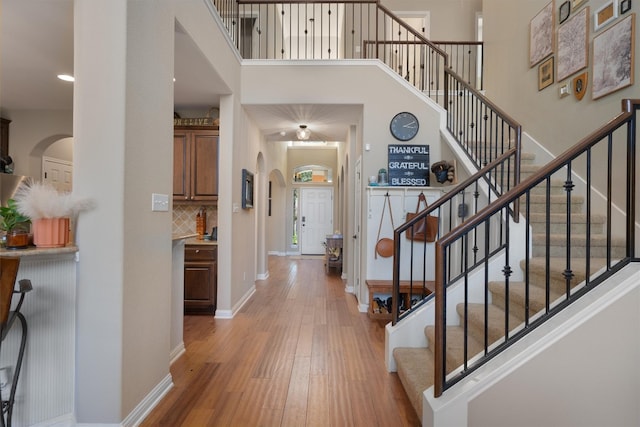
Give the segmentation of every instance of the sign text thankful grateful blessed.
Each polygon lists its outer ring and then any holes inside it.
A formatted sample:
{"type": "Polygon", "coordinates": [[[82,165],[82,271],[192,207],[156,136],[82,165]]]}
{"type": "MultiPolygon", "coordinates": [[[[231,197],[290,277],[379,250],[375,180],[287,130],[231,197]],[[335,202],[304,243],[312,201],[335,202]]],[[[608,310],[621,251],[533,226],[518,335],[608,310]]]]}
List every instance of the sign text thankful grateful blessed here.
{"type": "Polygon", "coordinates": [[[389,184],[392,186],[429,186],[429,145],[388,145],[388,166],[389,184]]]}

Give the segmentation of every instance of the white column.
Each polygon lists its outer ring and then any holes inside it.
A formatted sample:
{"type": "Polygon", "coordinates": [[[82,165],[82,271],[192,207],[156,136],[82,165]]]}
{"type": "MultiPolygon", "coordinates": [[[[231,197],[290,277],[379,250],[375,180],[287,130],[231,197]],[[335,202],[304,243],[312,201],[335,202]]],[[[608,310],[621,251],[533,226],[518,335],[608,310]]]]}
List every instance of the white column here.
{"type": "Polygon", "coordinates": [[[76,390],[76,416],[79,423],[121,423],[169,374],[171,274],[171,212],[151,212],[151,193],[172,194],[172,167],[173,53],[174,17],[172,0],[74,0],[74,71],[76,79],[74,90],[74,191],[80,195],[90,195],[97,200],[97,209],[82,215],[79,220],[77,241],[79,246],[76,390]]]}

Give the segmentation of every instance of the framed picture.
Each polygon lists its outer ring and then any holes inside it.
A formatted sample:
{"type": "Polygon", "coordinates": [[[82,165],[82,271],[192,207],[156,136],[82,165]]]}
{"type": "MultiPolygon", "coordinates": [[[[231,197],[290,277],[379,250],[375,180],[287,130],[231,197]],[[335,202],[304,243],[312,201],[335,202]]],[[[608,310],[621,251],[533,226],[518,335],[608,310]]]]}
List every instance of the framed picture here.
{"type": "Polygon", "coordinates": [[[554,1],[550,1],[530,22],[529,47],[530,67],[534,66],[553,53],[554,39],[554,22],[555,10],[554,1]]]}
{"type": "Polygon", "coordinates": [[[588,29],[589,7],[586,7],[569,18],[563,25],[558,28],[557,35],[557,80],[560,81],[582,69],[587,67],[588,63],[588,29]]]}
{"type": "Polygon", "coordinates": [[[571,4],[569,0],[566,1],[560,5],[559,12],[559,23],[561,24],[568,19],[571,9],[571,4]]]}
{"type": "Polygon", "coordinates": [[[538,67],[538,89],[539,91],[551,85],[554,81],[554,58],[553,56],[542,62],[538,67]]]}
{"type": "Polygon", "coordinates": [[[594,31],[597,31],[606,25],[614,21],[618,16],[618,7],[617,0],[610,0],[594,12],[594,31]]]}
{"type": "Polygon", "coordinates": [[[627,12],[631,9],[631,0],[622,0],[620,4],[620,14],[623,14],[627,12]]]}
{"type": "Polygon", "coordinates": [[[635,13],[632,13],[593,39],[592,98],[597,99],[633,84],[634,80],[634,69],[635,13]]]}
{"type": "Polygon", "coordinates": [[[243,168],[242,173],[242,208],[247,209],[252,208],[254,203],[254,184],[253,182],[254,178],[254,174],[243,168]]]}
{"type": "Polygon", "coordinates": [[[583,98],[587,88],[587,71],[573,78],[574,95],[579,101],[583,98]]]}

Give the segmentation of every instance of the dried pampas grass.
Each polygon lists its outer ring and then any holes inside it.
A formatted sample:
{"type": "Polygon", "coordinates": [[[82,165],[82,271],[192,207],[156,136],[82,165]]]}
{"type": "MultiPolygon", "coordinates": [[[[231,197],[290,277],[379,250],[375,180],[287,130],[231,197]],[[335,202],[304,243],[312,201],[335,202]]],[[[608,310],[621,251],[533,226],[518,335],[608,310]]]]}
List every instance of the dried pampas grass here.
{"type": "Polygon", "coordinates": [[[14,196],[18,211],[34,220],[45,218],[52,218],[75,217],[82,211],[90,210],[95,207],[95,203],[92,199],[75,197],[71,193],[65,192],[58,192],[54,187],[49,184],[34,181],[30,181],[20,187],[14,196]]]}

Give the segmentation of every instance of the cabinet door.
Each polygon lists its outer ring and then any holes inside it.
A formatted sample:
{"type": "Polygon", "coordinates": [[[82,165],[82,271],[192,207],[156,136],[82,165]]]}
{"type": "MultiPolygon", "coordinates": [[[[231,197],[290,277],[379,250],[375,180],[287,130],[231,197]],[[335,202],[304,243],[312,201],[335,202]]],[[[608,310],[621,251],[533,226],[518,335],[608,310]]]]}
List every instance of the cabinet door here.
{"type": "Polygon", "coordinates": [[[218,136],[204,131],[197,131],[193,133],[192,144],[191,187],[191,200],[198,201],[208,201],[217,200],[218,192],[218,136]]]}
{"type": "Polygon", "coordinates": [[[215,304],[216,294],[215,296],[216,273],[215,262],[185,262],[184,275],[184,313],[207,312],[211,313],[215,311],[215,304]]]}
{"type": "Polygon", "coordinates": [[[173,164],[174,173],[173,174],[173,194],[174,200],[182,201],[183,200],[188,200],[189,196],[189,177],[188,173],[189,169],[190,156],[188,140],[188,134],[185,132],[174,132],[174,141],[173,164]]]}

